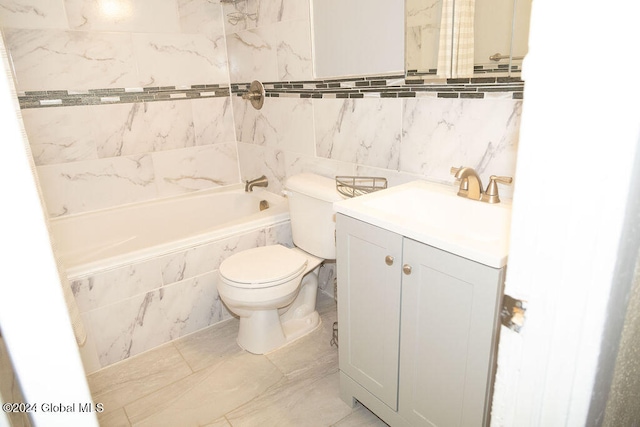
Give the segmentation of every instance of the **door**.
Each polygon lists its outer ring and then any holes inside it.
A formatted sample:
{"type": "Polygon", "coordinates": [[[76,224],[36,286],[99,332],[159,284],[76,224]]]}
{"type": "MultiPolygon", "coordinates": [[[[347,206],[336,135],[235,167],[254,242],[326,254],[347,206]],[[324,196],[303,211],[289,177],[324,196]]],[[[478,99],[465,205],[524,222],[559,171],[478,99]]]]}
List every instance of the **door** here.
{"type": "Polygon", "coordinates": [[[357,382],[392,409],[397,409],[401,280],[402,237],[394,233],[339,214],[336,223],[337,241],[338,314],[339,330],[339,356],[340,370],[357,382]]]}
{"type": "Polygon", "coordinates": [[[494,340],[497,329],[497,306],[502,289],[503,269],[494,269],[409,239],[404,239],[403,264],[410,267],[410,273],[403,273],[402,285],[401,352],[400,367],[399,413],[413,426],[445,427],[464,426],[481,426],[486,424],[485,417],[493,371],[494,340]]]}

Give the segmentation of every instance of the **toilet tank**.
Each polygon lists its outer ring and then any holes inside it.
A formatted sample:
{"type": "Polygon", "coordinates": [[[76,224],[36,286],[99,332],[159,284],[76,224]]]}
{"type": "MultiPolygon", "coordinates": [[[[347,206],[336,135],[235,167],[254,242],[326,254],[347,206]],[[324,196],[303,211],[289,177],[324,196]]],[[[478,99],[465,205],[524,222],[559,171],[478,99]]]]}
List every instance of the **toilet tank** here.
{"type": "Polygon", "coordinates": [[[335,180],[310,173],[304,173],[289,177],[285,183],[286,193],[288,197],[293,241],[296,246],[311,254],[324,259],[336,259],[335,236],[335,213],[333,209],[333,202],[343,200],[342,196],[336,190],[335,180]]]}

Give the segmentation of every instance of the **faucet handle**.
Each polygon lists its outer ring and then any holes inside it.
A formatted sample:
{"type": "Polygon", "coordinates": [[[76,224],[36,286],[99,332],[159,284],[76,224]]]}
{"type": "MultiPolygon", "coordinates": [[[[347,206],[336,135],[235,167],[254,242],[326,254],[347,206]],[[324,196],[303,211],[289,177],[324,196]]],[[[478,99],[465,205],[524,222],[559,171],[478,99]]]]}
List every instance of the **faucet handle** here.
{"type": "Polygon", "coordinates": [[[450,168],[450,172],[452,175],[456,175],[462,168],[462,166],[460,167],[452,167],[450,168]]]}
{"type": "Polygon", "coordinates": [[[497,183],[507,184],[511,184],[513,180],[513,177],[504,176],[500,176],[490,175],[490,181],[485,192],[483,196],[484,201],[491,203],[499,203],[500,201],[497,183]]]}
{"type": "Polygon", "coordinates": [[[490,182],[493,181],[505,184],[511,184],[513,180],[513,178],[512,177],[504,176],[499,176],[491,175],[490,178],[490,182]]]}

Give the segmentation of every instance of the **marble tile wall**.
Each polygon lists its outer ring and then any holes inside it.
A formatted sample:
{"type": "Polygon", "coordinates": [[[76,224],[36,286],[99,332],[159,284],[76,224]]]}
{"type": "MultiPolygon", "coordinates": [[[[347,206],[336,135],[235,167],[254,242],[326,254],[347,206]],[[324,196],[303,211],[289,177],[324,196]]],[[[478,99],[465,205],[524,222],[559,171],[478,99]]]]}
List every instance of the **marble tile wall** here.
{"type": "MultiPolygon", "coordinates": [[[[305,170],[331,176],[337,173],[385,175],[394,184],[417,178],[453,182],[447,170],[455,164],[476,167],[485,182],[490,174],[514,175],[521,102],[513,93],[476,94],[463,91],[450,101],[444,91],[435,99],[405,99],[406,92],[397,94],[397,99],[389,99],[384,92],[376,101],[362,97],[318,99],[311,94],[269,96],[265,108],[257,112],[237,97],[107,105],[79,105],[69,108],[23,110],[49,213],[55,217],[251,179],[264,173],[272,179],[272,189],[278,192],[287,176],[305,170]],[[216,132],[207,131],[211,121],[216,132]],[[177,182],[190,182],[187,186],[173,184],[177,182]]],[[[250,0],[232,5],[203,0],[174,0],[149,14],[152,2],[139,1],[126,19],[110,19],[97,3],[77,0],[59,0],[43,6],[35,0],[0,0],[2,25],[13,60],[19,90],[28,93],[56,89],[119,88],[131,86],[144,88],[209,83],[241,83],[257,79],[268,82],[313,82],[309,1],[277,0],[250,0]]],[[[503,196],[509,198],[512,189],[504,188],[503,196]]]]}
{"type": "MultiPolygon", "coordinates": [[[[318,87],[313,80],[308,2],[273,1],[247,2],[250,12],[257,12],[258,19],[249,19],[236,26],[226,25],[232,92],[242,92],[245,83],[255,79],[266,82],[268,96],[262,109],[257,111],[238,96],[232,96],[239,160],[242,180],[266,174],[270,180],[270,189],[280,190],[288,176],[303,171],[317,173],[331,177],[338,174],[385,176],[393,186],[416,178],[453,184],[450,167],[463,165],[474,167],[485,183],[492,174],[514,176],[522,101],[522,82],[517,79],[505,79],[516,86],[511,89],[489,87],[482,93],[475,93],[472,87],[453,87],[460,82],[440,82],[437,92],[426,84],[418,88],[409,88],[414,81],[402,79],[402,70],[385,83],[404,86],[393,93],[371,87],[371,92],[354,93],[347,89],[368,83],[337,80],[318,87]],[[268,9],[279,13],[261,12],[269,4],[279,5],[268,9]],[[331,94],[332,88],[343,92],[331,94]],[[402,82],[393,84],[393,77],[402,82]]],[[[513,187],[501,187],[501,194],[504,199],[511,197],[513,187]]],[[[490,79],[488,86],[495,85],[496,79],[490,79]]],[[[414,76],[417,85],[425,83],[414,76]]]]}
{"type": "Polygon", "coordinates": [[[37,96],[41,93],[95,95],[97,105],[85,105],[79,98],[68,107],[23,109],[24,120],[49,214],[53,216],[73,214],[239,182],[238,162],[230,100],[228,96],[229,78],[222,9],[219,3],[206,0],[172,0],[159,2],[150,0],[100,2],[80,0],[0,0],[0,26],[12,63],[18,94],[37,96]],[[219,93],[207,89],[207,98],[191,99],[183,94],[159,92],[168,100],[162,102],[115,103],[121,98],[137,96],[141,99],[162,88],[189,88],[204,85],[226,88],[219,93]],[[120,92],[114,96],[109,90],[120,92]]]}
{"type": "Polygon", "coordinates": [[[285,223],[260,230],[240,234],[223,240],[207,243],[182,251],[139,262],[134,262],[111,270],[94,273],[88,276],[71,278],[72,289],[88,333],[87,343],[80,349],[86,371],[92,372],[180,337],[227,319],[231,316],[222,303],[217,292],[218,268],[222,261],[236,252],[259,246],[278,243],[292,246],[289,224],[285,223]]]}
{"type": "Polygon", "coordinates": [[[225,22],[225,30],[227,34],[227,48],[229,52],[229,64],[231,80],[235,82],[243,82],[255,80],[266,81],[301,80],[313,78],[309,0],[248,0],[233,4],[224,4],[225,22]],[[236,20],[232,17],[245,15],[245,19],[236,20]]]}
{"type": "MultiPolygon", "coordinates": [[[[239,98],[233,98],[242,180],[266,173],[273,189],[281,189],[287,176],[304,171],[317,173],[328,176],[345,175],[385,176],[391,186],[419,178],[454,184],[449,167],[462,165],[474,167],[486,183],[490,174],[514,176],[522,101],[511,99],[444,99],[435,97],[406,99],[396,98],[324,99],[269,98],[258,113],[239,98]]],[[[505,199],[511,197],[512,187],[502,187],[501,194],[505,199]]]]}

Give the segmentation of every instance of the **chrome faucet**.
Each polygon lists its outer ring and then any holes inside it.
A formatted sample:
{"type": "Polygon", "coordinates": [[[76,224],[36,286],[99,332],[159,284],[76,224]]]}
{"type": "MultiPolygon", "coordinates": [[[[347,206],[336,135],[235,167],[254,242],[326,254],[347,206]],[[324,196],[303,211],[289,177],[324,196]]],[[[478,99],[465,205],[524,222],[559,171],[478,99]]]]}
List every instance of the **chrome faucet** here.
{"type": "Polygon", "coordinates": [[[497,183],[510,184],[513,179],[512,177],[491,175],[486,191],[483,191],[481,179],[473,168],[460,166],[459,168],[451,167],[451,172],[456,178],[460,180],[460,186],[457,194],[458,196],[493,204],[500,202],[497,183]]]}
{"type": "Polygon", "coordinates": [[[262,174],[262,176],[253,180],[249,181],[245,181],[245,192],[252,192],[254,187],[267,187],[268,185],[268,180],[266,176],[262,174]]]}
{"type": "Polygon", "coordinates": [[[469,198],[475,200],[480,200],[484,192],[482,188],[481,180],[477,173],[473,168],[467,167],[452,167],[451,172],[455,177],[461,181],[458,193],[458,196],[469,198]]]}

